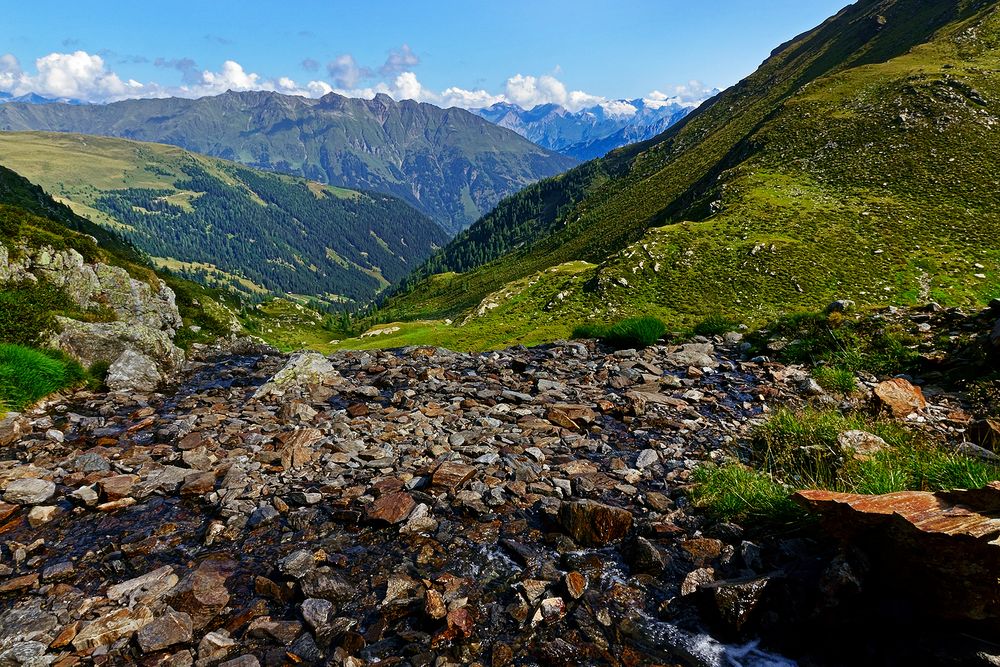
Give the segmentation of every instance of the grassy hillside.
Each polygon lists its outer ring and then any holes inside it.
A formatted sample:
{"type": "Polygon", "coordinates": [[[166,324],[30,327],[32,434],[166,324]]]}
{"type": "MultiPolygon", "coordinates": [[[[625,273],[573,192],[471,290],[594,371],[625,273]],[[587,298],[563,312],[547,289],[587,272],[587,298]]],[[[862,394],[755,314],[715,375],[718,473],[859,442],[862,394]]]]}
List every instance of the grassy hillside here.
{"type": "MultiPolygon", "coordinates": [[[[862,304],[907,303],[931,299],[955,305],[979,302],[1000,294],[1000,152],[1000,82],[995,74],[1000,66],[1000,14],[996,0],[860,0],[820,26],[778,48],[758,71],[655,139],[620,150],[511,197],[435,256],[383,308],[380,319],[454,320],[515,339],[535,338],[534,330],[568,333],[576,322],[651,312],[678,328],[716,312],[750,323],[766,321],[779,312],[820,307],[834,298],[851,298],[862,304]],[[592,264],[571,277],[546,269],[581,260],[592,264]]],[[[454,327],[439,327],[442,341],[455,337],[454,327]]]]}
{"type": "Polygon", "coordinates": [[[38,183],[77,212],[111,229],[154,258],[157,265],[212,286],[230,288],[252,296],[287,292],[317,297],[333,302],[367,302],[380,290],[400,278],[447,239],[439,226],[401,201],[391,197],[335,188],[296,178],[250,169],[230,162],[196,155],[175,147],[94,136],[50,133],[0,133],[0,162],[38,183]]]}
{"type": "Polygon", "coordinates": [[[541,148],[511,131],[494,125],[462,109],[444,109],[411,101],[396,102],[382,94],[371,100],[350,99],[331,93],[318,100],[261,91],[235,92],[195,100],[175,98],[125,101],[106,105],[36,105],[12,103],[0,106],[0,131],[42,130],[111,136],[165,143],[255,167],[349,188],[385,192],[406,201],[454,232],[469,225],[504,197],[541,178],[552,176],[578,164],[577,160],[541,148]]]}

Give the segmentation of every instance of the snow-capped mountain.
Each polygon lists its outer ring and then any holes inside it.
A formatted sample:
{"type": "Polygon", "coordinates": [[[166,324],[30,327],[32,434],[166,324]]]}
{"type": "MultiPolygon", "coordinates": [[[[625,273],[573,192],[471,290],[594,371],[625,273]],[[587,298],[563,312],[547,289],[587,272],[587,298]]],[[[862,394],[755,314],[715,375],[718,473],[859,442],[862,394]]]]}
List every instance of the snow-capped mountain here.
{"type": "Polygon", "coordinates": [[[4,92],[0,91],[0,104],[11,103],[21,103],[43,105],[61,103],[72,105],[82,105],[87,103],[80,100],[69,98],[50,98],[39,95],[35,93],[29,93],[17,96],[4,92]]]}
{"type": "Polygon", "coordinates": [[[557,104],[545,104],[526,109],[506,101],[471,111],[496,124],[514,131],[541,146],[581,160],[586,160],[602,156],[612,149],[655,136],[683,118],[698,105],[675,99],[639,99],[630,100],[611,100],[573,112],[557,104]]]}

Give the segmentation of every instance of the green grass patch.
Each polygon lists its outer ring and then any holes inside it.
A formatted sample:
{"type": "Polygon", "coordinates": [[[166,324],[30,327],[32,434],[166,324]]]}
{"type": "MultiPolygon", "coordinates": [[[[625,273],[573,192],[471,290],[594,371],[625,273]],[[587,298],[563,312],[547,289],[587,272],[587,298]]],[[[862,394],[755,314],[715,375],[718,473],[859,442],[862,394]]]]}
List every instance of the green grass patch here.
{"type": "Polygon", "coordinates": [[[647,347],[656,343],[666,332],[666,325],[659,319],[652,317],[639,317],[627,319],[612,325],[587,324],[576,327],[573,332],[573,338],[596,338],[619,349],[647,347]]]}
{"type": "Polygon", "coordinates": [[[751,337],[751,342],[763,352],[769,342],[781,341],[786,344],[777,351],[777,356],[786,363],[825,364],[846,371],[856,372],[862,370],[878,374],[891,375],[910,371],[920,356],[914,348],[918,340],[896,326],[869,315],[848,318],[840,313],[826,313],[807,312],[786,315],[751,337]]]}
{"type": "Polygon", "coordinates": [[[852,393],[857,389],[857,385],[855,375],[853,371],[844,368],[831,366],[821,366],[813,369],[812,374],[820,386],[827,390],[847,395],[852,393]]]}
{"type": "Polygon", "coordinates": [[[47,333],[51,333],[56,327],[55,314],[72,310],[73,305],[67,296],[57,288],[47,283],[26,282],[10,284],[0,287],[0,341],[28,346],[39,344],[47,333]]]}
{"type": "Polygon", "coordinates": [[[729,521],[753,521],[767,523],[786,523],[801,520],[805,515],[805,511],[790,498],[790,489],[776,481],[769,475],[741,464],[734,463],[721,466],[709,465],[696,469],[693,476],[695,484],[692,494],[692,499],[696,506],[704,510],[714,519],[729,521]]]}
{"type": "Polygon", "coordinates": [[[765,523],[786,523],[806,515],[789,510],[790,492],[795,489],[824,489],[856,494],[882,494],[909,490],[930,491],[980,488],[1000,478],[1000,465],[953,451],[895,422],[873,419],[864,415],[844,414],[834,411],[800,411],[780,410],[752,433],[742,456],[749,466],[739,463],[703,466],[695,471],[692,500],[716,520],[753,520],[765,523]],[[882,438],[887,446],[865,455],[843,450],[838,442],[838,436],[848,430],[862,430],[882,438]]]}
{"type": "Polygon", "coordinates": [[[19,410],[56,391],[81,384],[87,379],[87,375],[80,365],[59,352],[37,350],[20,345],[0,344],[0,411],[19,410]]]}

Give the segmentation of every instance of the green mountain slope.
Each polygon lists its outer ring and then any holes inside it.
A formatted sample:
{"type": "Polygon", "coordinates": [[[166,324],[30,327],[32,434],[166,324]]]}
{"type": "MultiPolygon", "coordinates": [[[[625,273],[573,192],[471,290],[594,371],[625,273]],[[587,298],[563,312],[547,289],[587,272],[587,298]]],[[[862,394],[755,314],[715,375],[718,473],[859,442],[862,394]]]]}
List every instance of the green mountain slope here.
{"type": "Polygon", "coordinates": [[[0,133],[0,162],[37,183],[80,213],[111,229],[154,258],[157,264],[211,285],[229,287],[248,294],[291,293],[338,301],[366,302],[393,281],[397,281],[447,239],[441,227],[405,203],[390,196],[338,189],[297,178],[251,169],[227,161],[196,155],[175,147],[109,138],[55,133],[0,133]]]}
{"type": "Polygon", "coordinates": [[[654,140],[620,150],[512,196],[427,262],[383,308],[382,319],[456,318],[512,340],[535,339],[534,328],[550,336],[567,333],[575,322],[649,312],[682,326],[716,311],[756,323],[783,311],[821,306],[834,298],[851,298],[863,304],[906,303],[927,299],[953,304],[985,300],[1000,293],[1000,151],[1000,14],[996,0],[860,0],[815,29],[778,48],[757,71],[654,140]],[[563,263],[580,261],[569,271],[546,271],[563,263]]]}
{"type": "Polygon", "coordinates": [[[382,94],[372,100],[350,99],[331,93],[318,100],[259,91],[235,92],[195,100],[176,98],[125,101],[107,105],[9,104],[0,106],[0,131],[38,130],[83,133],[165,143],[259,168],[296,175],[338,186],[389,193],[405,200],[453,232],[469,225],[503,198],[544,177],[554,176],[579,162],[539,147],[511,131],[497,126],[462,109],[445,109],[410,101],[396,102],[382,94]]]}

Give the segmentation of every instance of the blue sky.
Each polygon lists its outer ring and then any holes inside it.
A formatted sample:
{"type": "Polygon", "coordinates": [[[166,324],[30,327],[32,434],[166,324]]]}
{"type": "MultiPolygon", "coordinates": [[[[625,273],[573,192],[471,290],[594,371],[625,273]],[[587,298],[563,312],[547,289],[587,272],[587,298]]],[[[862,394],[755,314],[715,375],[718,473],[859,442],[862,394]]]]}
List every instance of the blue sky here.
{"type": "Polygon", "coordinates": [[[503,2],[366,0],[353,2],[176,0],[170,4],[116,0],[97,2],[37,0],[7,3],[0,29],[0,91],[76,97],[92,101],[170,94],[192,96],[217,93],[229,88],[266,88],[317,96],[331,89],[358,96],[380,92],[444,104],[479,106],[502,98],[528,105],[549,100],[580,107],[595,100],[642,97],[658,90],[666,96],[698,97],[703,89],[729,86],[754,70],[775,46],[836,13],[848,0],[708,0],[507,0],[503,2]]]}

